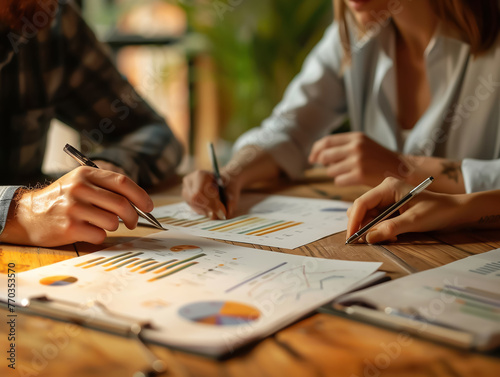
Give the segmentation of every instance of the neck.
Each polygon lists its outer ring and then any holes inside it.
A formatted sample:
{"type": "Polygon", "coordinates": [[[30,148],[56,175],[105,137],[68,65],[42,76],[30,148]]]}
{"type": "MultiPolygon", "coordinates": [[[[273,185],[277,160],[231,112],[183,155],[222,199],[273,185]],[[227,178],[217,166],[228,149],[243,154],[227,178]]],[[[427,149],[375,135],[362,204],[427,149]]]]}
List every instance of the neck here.
{"type": "Polygon", "coordinates": [[[401,12],[393,16],[393,20],[396,26],[398,33],[398,43],[400,47],[407,48],[414,57],[423,57],[425,51],[435,31],[438,24],[438,19],[434,12],[430,3],[428,0],[422,0],[417,2],[406,2],[401,12]]]}

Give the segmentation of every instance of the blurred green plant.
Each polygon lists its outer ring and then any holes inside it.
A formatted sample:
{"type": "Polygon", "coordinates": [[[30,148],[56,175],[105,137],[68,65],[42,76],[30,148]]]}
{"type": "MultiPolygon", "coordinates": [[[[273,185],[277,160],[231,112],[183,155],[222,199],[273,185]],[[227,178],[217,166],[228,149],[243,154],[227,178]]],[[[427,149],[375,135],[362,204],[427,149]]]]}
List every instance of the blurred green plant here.
{"type": "Polygon", "coordinates": [[[232,142],[243,132],[260,124],[263,119],[270,115],[273,108],[280,100],[288,84],[299,71],[305,57],[322,36],[326,27],[332,22],[332,0],[308,0],[304,1],[274,0],[179,0],[175,1],[186,10],[191,31],[205,35],[210,40],[210,53],[213,57],[217,66],[216,78],[219,90],[222,137],[232,142]]]}

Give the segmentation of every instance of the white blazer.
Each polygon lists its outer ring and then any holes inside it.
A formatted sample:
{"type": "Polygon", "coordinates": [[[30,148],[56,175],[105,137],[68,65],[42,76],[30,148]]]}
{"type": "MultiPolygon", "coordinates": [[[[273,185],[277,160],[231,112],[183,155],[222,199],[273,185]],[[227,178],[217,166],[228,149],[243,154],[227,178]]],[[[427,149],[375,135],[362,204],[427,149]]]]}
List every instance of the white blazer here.
{"type": "Polygon", "coordinates": [[[308,166],[307,157],[314,142],[337,129],[349,117],[352,131],[361,131],[386,148],[407,154],[443,157],[462,161],[462,168],[467,192],[472,192],[500,188],[500,35],[488,53],[475,59],[470,54],[470,46],[442,27],[438,27],[425,52],[427,71],[431,92],[431,104],[405,140],[396,119],[397,107],[397,90],[395,66],[395,29],[392,22],[387,22],[378,34],[367,40],[358,40],[352,35],[352,63],[341,73],[343,55],[337,23],[333,23],[305,61],[301,71],[288,87],[281,102],[277,105],[270,117],[263,121],[262,125],[243,134],[234,145],[236,150],[246,145],[259,145],[270,153],[282,169],[293,179],[299,178],[308,166]]]}

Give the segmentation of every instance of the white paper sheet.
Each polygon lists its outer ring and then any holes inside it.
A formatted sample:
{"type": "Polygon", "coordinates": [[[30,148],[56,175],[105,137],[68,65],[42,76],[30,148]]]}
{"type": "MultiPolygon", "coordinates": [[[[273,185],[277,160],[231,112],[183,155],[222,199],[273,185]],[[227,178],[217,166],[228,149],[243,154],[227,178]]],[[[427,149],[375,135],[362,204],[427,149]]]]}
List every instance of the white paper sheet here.
{"type": "Polygon", "coordinates": [[[302,198],[273,195],[254,195],[242,196],[238,213],[234,218],[227,220],[211,220],[192,211],[186,203],[180,203],[156,208],[152,213],[166,228],[173,229],[199,236],[224,240],[293,249],[346,229],[348,220],[346,211],[353,203],[340,201],[302,198]]]}
{"type": "Polygon", "coordinates": [[[78,305],[97,302],[105,306],[112,315],[129,317],[139,322],[148,322],[155,328],[147,332],[147,337],[162,343],[203,353],[218,354],[230,352],[241,345],[275,331],[331,300],[374,272],[382,263],[344,261],[306,257],[241,247],[171,231],[121,244],[109,249],[18,274],[17,278],[18,294],[16,300],[41,296],[78,305]]]}

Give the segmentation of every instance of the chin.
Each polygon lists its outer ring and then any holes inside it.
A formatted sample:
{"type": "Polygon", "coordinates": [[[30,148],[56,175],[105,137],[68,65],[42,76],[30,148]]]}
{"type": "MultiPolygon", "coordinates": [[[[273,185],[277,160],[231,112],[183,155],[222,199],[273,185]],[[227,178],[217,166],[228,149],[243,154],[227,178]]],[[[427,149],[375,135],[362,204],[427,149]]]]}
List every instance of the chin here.
{"type": "Polygon", "coordinates": [[[392,7],[388,4],[392,1],[386,0],[345,0],[348,7],[358,22],[363,25],[366,25],[371,22],[375,21],[379,21],[390,16],[392,7]]]}

